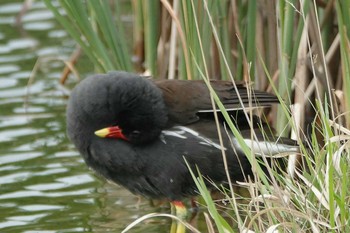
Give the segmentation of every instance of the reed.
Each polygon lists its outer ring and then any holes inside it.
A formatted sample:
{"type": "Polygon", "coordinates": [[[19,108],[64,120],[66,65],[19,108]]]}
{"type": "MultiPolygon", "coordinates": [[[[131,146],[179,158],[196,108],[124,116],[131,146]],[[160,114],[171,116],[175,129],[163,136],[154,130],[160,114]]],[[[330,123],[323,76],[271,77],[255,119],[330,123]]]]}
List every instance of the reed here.
{"type": "Polygon", "coordinates": [[[261,169],[265,165],[258,162],[249,147],[244,142],[232,123],[230,118],[213,91],[213,106],[221,110],[232,133],[237,137],[249,160],[256,169],[255,181],[237,184],[246,189],[249,195],[245,196],[218,186],[229,206],[223,206],[212,199],[201,177],[193,177],[197,185],[208,213],[206,217],[208,232],[234,232],[237,228],[241,232],[272,232],[276,230],[298,232],[350,232],[350,183],[347,178],[350,174],[350,156],[349,152],[350,124],[350,59],[349,44],[350,22],[350,1],[326,1],[266,0],[256,1],[234,0],[230,1],[198,0],[188,1],[172,0],[150,1],[132,0],[132,14],[134,18],[133,41],[128,40],[118,6],[125,2],[121,0],[114,0],[115,11],[111,11],[110,1],[59,0],[59,6],[48,0],[44,0],[57,19],[76,41],[95,66],[96,71],[103,72],[118,70],[135,71],[160,78],[195,79],[204,79],[212,91],[208,79],[226,79],[234,82],[243,81],[258,89],[271,91],[281,99],[281,105],[267,114],[266,119],[273,124],[280,135],[292,135],[301,144],[301,155],[289,158],[289,173],[278,174],[273,168],[267,168],[273,180],[269,182],[261,169]],[[304,163],[297,170],[295,160],[299,156],[304,163]]]}

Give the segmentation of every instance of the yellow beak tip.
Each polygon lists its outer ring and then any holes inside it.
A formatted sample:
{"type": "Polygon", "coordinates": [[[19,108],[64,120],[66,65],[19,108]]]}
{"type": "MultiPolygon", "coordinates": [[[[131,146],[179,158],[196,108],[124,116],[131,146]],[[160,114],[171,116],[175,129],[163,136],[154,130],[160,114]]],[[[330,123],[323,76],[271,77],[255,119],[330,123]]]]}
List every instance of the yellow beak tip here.
{"type": "Polygon", "coordinates": [[[109,134],[109,130],[106,128],[102,129],[101,129],[94,132],[96,136],[104,138],[105,137],[109,134]]]}

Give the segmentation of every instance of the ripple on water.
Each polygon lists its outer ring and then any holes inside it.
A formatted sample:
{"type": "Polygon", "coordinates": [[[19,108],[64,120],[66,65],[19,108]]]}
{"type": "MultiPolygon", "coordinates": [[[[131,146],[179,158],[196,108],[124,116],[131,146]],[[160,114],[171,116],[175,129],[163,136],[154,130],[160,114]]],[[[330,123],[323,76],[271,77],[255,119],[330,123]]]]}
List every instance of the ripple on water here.
{"type": "MultiPolygon", "coordinates": [[[[45,132],[47,130],[35,128],[31,128],[27,127],[29,128],[18,128],[11,130],[4,130],[0,132],[0,142],[12,141],[17,138],[19,137],[32,135],[36,135],[36,134],[45,132]]],[[[0,159],[1,160],[3,156],[1,156],[0,159]]]]}
{"type": "Polygon", "coordinates": [[[43,191],[54,190],[61,189],[67,187],[66,184],[60,183],[50,183],[46,184],[41,184],[35,185],[31,185],[24,187],[28,190],[43,191]]]}
{"type": "MultiPolygon", "coordinates": [[[[9,97],[12,95],[12,97],[17,97],[26,95],[26,89],[22,87],[23,88],[19,88],[15,87],[17,88],[11,88],[4,90],[3,89],[0,93],[0,98],[4,98],[9,97]]],[[[23,99],[22,100],[23,102],[23,99]]]]}
{"type": "MultiPolygon", "coordinates": [[[[28,61],[32,62],[32,59],[37,57],[35,55],[33,52],[28,52],[25,54],[21,54],[1,55],[0,58],[0,63],[3,63],[18,62],[28,61]]],[[[17,71],[16,73],[12,73],[8,75],[5,76],[7,77],[16,76],[17,74],[17,71]]],[[[27,79],[30,75],[30,72],[29,71],[29,75],[26,76],[27,79]]],[[[0,54],[1,52],[1,47],[0,49],[0,54]]],[[[22,73],[23,72],[18,72],[18,73],[22,73]]]]}
{"type": "Polygon", "coordinates": [[[56,179],[56,181],[58,181],[66,185],[67,187],[72,186],[94,182],[94,178],[87,174],[83,174],[79,175],[69,176],[65,177],[56,179]]]}
{"type": "Polygon", "coordinates": [[[64,229],[64,231],[60,231],[54,230],[56,231],[48,230],[37,230],[33,231],[31,230],[27,231],[23,231],[23,233],[50,233],[65,232],[86,232],[86,229],[84,228],[74,228],[70,229],[64,229]]]}
{"type": "Polygon", "coordinates": [[[14,216],[5,218],[8,220],[5,222],[0,223],[0,228],[7,228],[12,226],[29,225],[27,224],[34,222],[32,221],[37,221],[42,218],[48,215],[48,213],[43,214],[28,215],[20,216],[14,216]]]}
{"type": "Polygon", "coordinates": [[[0,171],[10,171],[17,170],[21,167],[12,165],[5,165],[7,166],[2,166],[0,167],[0,171]]]}
{"type": "MultiPolygon", "coordinates": [[[[45,84],[42,82],[36,82],[31,85],[27,87],[28,86],[22,87],[10,88],[6,90],[2,90],[0,93],[0,98],[12,98],[20,96],[27,96],[28,94],[29,98],[31,94],[34,94],[42,92],[43,89],[45,84]]],[[[1,66],[0,68],[0,74],[1,72],[1,66]]],[[[23,103],[23,100],[22,101],[23,103]]]]}
{"type": "Polygon", "coordinates": [[[0,78],[1,82],[0,85],[0,89],[2,89],[15,86],[18,82],[16,79],[12,79],[1,77],[0,78]]]}
{"type": "Polygon", "coordinates": [[[34,175],[39,176],[45,176],[55,174],[59,174],[67,172],[68,172],[70,171],[66,168],[62,168],[64,167],[60,168],[50,169],[44,171],[38,172],[34,175]]]}
{"type": "Polygon", "coordinates": [[[88,188],[86,189],[82,189],[71,191],[67,191],[57,192],[59,191],[53,192],[44,192],[33,190],[24,190],[6,193],[0,194],[0,200],[8,200],[8,199],[12,200],[16,200],[22,198],[41,197],[59,197],[68,196],[66,197],[73,196],[78,196],[82,195],[84,196],[91,193],[93,190],[92,188],[88,188]]]}
{"type": "Polygon", "coordinates": [[[17,118],[19,117],[15,118],[7,117],[5,118],[1,118],[0,121],[0,128],[15,126],[18,126],[28,124],[30,121],[29,122],[28,118],[17,118]]]}
{"type": "Polygon", "coordinates": [[[47,213],[43,214],[36,214],[28,215],[16,216],[8,217],[7,219],[14,221],[19,221],[30,222],[35,221],[39,219],[48,215],[47,213]]]}
{"type": "Polygon", "coordinates": [[[42,20],[54,19],[54,16],[52,12],[47,10],[36,10],[26,13],[22,18],[22,22],[43,21],[42,20]]]}
{"type": "Polygon", "coordinates": [[[21,70],[21,71],[10,74],[9,78],[10,77],[12,79],[28,79],[30,76],[32,72],[33,71],[29,71],[21,70]]]}
{"type": "MultiPolygon", "coordinates": [[[[79,175],[67,177],[60,178],[56,179],[56,182],[46,183],[34,185],[29,185],[25,187],[26,190],[35,191],[58,191],[60,189],[64,189],[68,187],[72,187],[83,184],[94,182],[94,180],[91,176],[84,174],[83,175],[79,175]]],[[[65,193],[66,191],[62,192],[59,193],[65,193]]],[[[49,194],[51,197],[52,193],[50,194],[49,194]]],[[[70,193],[70,192],[71,191],[67,192],[70,193]]]]}
{"type": "MultiPolygon", "coordinates": [[[[53,116],[53,114],[45,113],[41,113],[43,114],[30,114],[18,115],[20,114],[14,115],[4,116],[0,116],[0,127],[7,127],[19,125],[23,125],[29,123],[33,120],[37,119],[41,119],[52,118],[53,116]]],[[[5,102],[0,102],[0,104],[3,104],[7,102],[5,102]]]]}
{"type": "Polygon", "coordinates": [[[53,30],[48,33],[48,37],[53,38],[62,38],[67,36],[67,32],[63,30],[53,30]]]}
{"type": "Polygon", "coordinates": [[[69,157],[81,156],[80,155],[77,151],[62,151],[54,153],[54,156],[58,158],[69,157]]]}
{"type": "Polygon", "coordinates": [[[55,231],[49,230],[36,230],[34,231],[31,230],[27,231],[23,231],[23,233],[57,233],[56,229],[55,231]]]}
{"type": "Polygon", "coordinates": [[[0,229],[9,227],[16,226],[26,225],[28,224],[27,222],[17,221],[6,221],[4,222],[0,222],[0,229]]]}
{"type": "Polygon", "coordinates": [[[47,136],[36,140],[32,144],[32,148],[34,149],[38,149],[44,147],[53,147],[59,145],[61,142],[62,141],[55,136],[47,136]]]}
{"type": "MultiPolygon", "coordinates": [[[[43,156],[43,153],[41,152],[28,151],[28,152],[19,153],[19,152],[6,155],[1,155],[0,158],[0,163],[1,165],[13,163],[16,163],[20,161],[24,161],[43,156]]],[[[1,138],[0,140],[1,142],[1,138]]]]}
{"type": "Polygon", "coordinates": [[[17,191],[6,193],[4,193],[0,194],[0,200],[9,199],[13,199],[15,200],[19,198],[36,197],[44,196],[44,194],[42,192],[38,191],[27,191],[29,190],[24,191],[20,190],[22,191],[17,191]]]}
{"type": "Polygon", "coordinates": [[[14,173],[9,175],[1,176],[0,177],[0,185],[14,183],[25,180],[32,174],[29,172],[17,172],[19,173],[14,173]]]}
{"type": "Polygon", "coordinates": [[[4,53],[9,53],[15,50],[24,49],[29,49],[37,46],[38,45],[38,41],[32,38],[21,38],[17,39],[11,39],[7,44],[0,46],[0,51],[4,53]]]}
{"type": "Polygon", "coordinates": [[[7,4],[1,5],[0,12],[0,14],[12,14],[17,13],[22,9],[23,3],[11,3],[7,4]]]}
{"type": "Polygon", "coordinates": [[[20,67],[17,65],[10,64],[6,65],[0,65],[0,74],[3,74],[12,73],[20,70],[20,67]]]}
{"type": "MultiPolygon", "coordinates": [[[[37,55],[42,57],[45,56],[51,56],[55,58],[56,59],[61,59],[59,58],[63,59],[61,60],[69,58],[69,56],[64,56],[62,53],[62,47],[57,47],[52,46],[48,47],[44,47],[40,49],[37,50],[37,55]],[[61,57],[57,56],[60,55],[61,57]]],[[[52,63],[51,60],[50,63],[47,64],[50,65],[52,63]]]]}
{"type": "Polygon", "coordinates": [[[31,22],[29,23],[25,23],[23,26],[24,29],[28,31],[45,31],[54,28],[55,24],[51,22],[31,22]]]}
{"type": "Polygon", "coordinates": [[[65,208],[64,206],[56,205],[49,205],[37,204],[35,205],[23,205],[19,207],[21,209],[25,211],[30,211],[30,212],[34,211],[38,211],[53,210],[59,210],[65,208]]]}
{"type": "MultiPolygon", "coordinates": [[[[33,2],[31,6],[32,11],[33,10],[40,9],[46,9],[47,7],[45,3],[43,2],[45,1],[31,1],[33,2]]],[[[56,7],[59,7],[59,2],[57,1],[52,1],[52,5],[56,7]]]]}
{"type": "Polygon", "coordinates": [[[40,144],[38,143],[34,144],[33,142],[28,142],[30,143],[25,143],[16,147],[17,148],[12,149],[13,152],[23,152],[32,151],[37,147],[42,147],[44,145],[48,145],[44,143],[46,142],[41,142],[40,144]]]}
{"type": "Polygon", "coordinates": [[[11,16],[8,17],[4,16],[0,16],[0,25],[13,25],[15,22],[15,17],[11,16]]]}
{"type": "MultiPolygon", "coordinates": [[[[49,197],[57,197],[68,196],[66,197],[73,196],[86,196],[87,194],[91,194],[93,192],[93,188],[88,188],[86,189],[81,189],[73,191],[57,192],[45,193],[41,194],[42,196],[49,197]]],[[[1,195],[0,198],[1,200],[1,195]]]]}
{"type": "Polygon", "coordinates": [[[31,106],[27,107],[22,107],[16,108],[12,111],[15,113],[39,113],[44,112],[47,110],[43,107],[34,106],[31,106]]]}

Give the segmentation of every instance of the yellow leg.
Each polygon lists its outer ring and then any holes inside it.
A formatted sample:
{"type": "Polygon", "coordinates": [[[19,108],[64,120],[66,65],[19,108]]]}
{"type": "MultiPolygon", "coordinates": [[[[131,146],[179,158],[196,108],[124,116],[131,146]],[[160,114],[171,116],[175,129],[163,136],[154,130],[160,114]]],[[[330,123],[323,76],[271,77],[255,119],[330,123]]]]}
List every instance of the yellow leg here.
{"type": "MultiPolygon", "coordinates": [[[[173,219],[172,218],[171,230],[170,228],[170,233],[176,233],[176,231],[177,225],[175,220],[173,219]]],[[[171,201],[170,205],[171,207],[171,213],[172,215],[176,215],[176,210],[174,205],[171,201]]]]}
{"type": "MultiPolygon", "coordinates": [[[[175,211],[175,215],[180,219],[184,221],[186,220],[187,212],[186,208],[182,202],[180,201],[172,201],[171,203],[172,213],[173,215],[175,211]]],[[[176,225],[174,220],[172,223],[171,229],[171,233],[184,233],[186,232],[186,228],[184,224],[183,224],[179,221],[177,221],[176,225]]]]}

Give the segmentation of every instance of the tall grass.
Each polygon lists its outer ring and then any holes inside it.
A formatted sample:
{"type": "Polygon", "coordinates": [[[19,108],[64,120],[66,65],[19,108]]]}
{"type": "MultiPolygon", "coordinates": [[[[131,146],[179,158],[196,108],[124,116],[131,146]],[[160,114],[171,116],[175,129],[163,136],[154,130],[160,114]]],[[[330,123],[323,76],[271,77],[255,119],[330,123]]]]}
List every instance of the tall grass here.
{"type": "Polygon", "coordinates": [[[44,1],[54,13],[57,19],[78,43],[87,57],[94,63],[97,71],[102,72],[118,69],[141,72],[161,78],[194,79],[205,79],[213,95],[214,107],[220,108],[231,131],[238,139],[256,172],[256,182],[239,183],[249,192],[248,197],[219,188],[230,205],[221,206],[211,198],[202,177],[194,177],[209,214],[206,218],[209,232],[214,228],[221,232],[234,232],[233,221],[241,232],[271,232],[275,230],[297,232],[350,232],[350,182],[347,178],[350,174],[349,138],[350,111],[350,57],[349,44],[350,22],[350,3],[346,1],[315,1],[279,0],[247,1],[241,0],[223,1],[203,0],[183,1],[175,0],[148,1],[132,0],[133,12],[129,12],[134,18],[133,43],[128,42],[119,7],[123,0],[113,0],[116,10],[112,12],[109,1],[58,0],[59,6],[48,0],[44,1]],[[301,143],[302,166],[295,170],[296,156],[289,156],[290,172],[281,174],[268,167],[273,182],[268,181],[253,153],[243,141],[224,108],[210,87],[209,79],[242,80],[258,89],[273,91],[284,103],[269,113],[267,120],[275,124],[278,134],[287,136],[291,134],[301,143]],[[222,218],[225,212],[228,207],[230,218],[222,218]]]}

